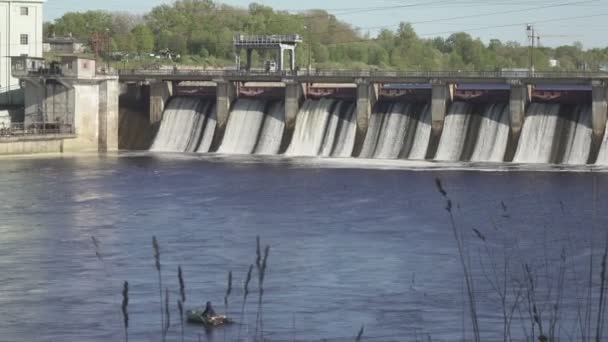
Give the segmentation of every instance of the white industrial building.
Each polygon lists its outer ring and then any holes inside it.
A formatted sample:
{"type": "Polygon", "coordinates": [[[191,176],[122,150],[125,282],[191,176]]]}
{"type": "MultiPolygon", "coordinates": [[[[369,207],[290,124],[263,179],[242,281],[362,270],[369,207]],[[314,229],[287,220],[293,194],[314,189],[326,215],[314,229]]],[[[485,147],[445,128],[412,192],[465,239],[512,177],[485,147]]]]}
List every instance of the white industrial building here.
{"type": "Polygon", "coordinates": [[[18,80],[11,77],[11,56],[18,56],[43,57],[43,4],[46,0],[0,0],[0,106],[5,105],[16,105],[23,104],[23,96],[19,86],[18,80]]]}

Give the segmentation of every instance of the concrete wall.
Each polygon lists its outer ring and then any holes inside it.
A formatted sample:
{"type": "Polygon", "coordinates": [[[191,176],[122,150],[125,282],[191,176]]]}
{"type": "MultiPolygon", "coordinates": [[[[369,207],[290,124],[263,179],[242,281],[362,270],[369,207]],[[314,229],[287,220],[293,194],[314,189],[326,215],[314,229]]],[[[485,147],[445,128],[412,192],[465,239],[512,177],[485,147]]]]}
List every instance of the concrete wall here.
{"type": "Polygon", "coordinates": [[[0,138],[0,155],[23,154],[48,153],[60,153],[64,151],[64,144],[74,137],[70,135],[58,135],[53,137],[23,137],[5,138],[7,137],[0,138]]]}

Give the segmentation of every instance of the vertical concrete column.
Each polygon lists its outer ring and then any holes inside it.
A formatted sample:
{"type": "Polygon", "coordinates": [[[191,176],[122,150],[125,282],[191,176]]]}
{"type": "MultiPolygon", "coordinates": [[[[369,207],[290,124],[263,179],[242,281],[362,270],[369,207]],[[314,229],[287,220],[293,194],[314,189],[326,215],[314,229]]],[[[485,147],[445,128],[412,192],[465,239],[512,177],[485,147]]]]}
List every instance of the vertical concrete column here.
{"type": "Polygon", "coordinates": [[[356,82],[357,89],[356,115],[357,130],[355,142],[354,155],[358,155],[363,145],[368,127],[372,110],[378,98],[378,92],[377,85],[368,81],[367,79],[358,79],[356,82]]]}
{"type": "Polygon", "coordinates": [[[89,151],[91,152],[99,150],[99,143],[100,121],[99,117],[100,107],[100,86],[97,82],[74,80],[71,85],[74,101],[73,105],[74,123],[76,138],[66,140],[64,144],[65,151],[89,151]]]}
{"type": "Polygon", "coordinates": [[[604,83],[600,81],[595,81],[592,85],[592,124],[594,137],[595,136],[603,137],[605,131],[607,119],[608,109],[608,89],[604,83]]]}
{"type": "Polygon", "coordinates": [[[435,135],[440,135],[442,131],[445,117],[449,103],[452,101],[453,97],[452,86],[448,84],[444,84],[436,81],[435,82],[431,82],[432,86],[431,112],[432,122],[432,130],[435,135]]]}
{"type": "Polygon", "coordinates": [[[302,102],[304,98],[304,92],[303,85],[297,81],[291,80],[284,80],[285,86],[285,126],[287,130],[293,130],[295,126],[296,118],[300,108],[302,102]]]}
{"type": "Polygon", "coordinates": [[[524,122],[527,103],[528,103],[530,98],[529,93],[529,87],[519,82],[511,82],[511,87],[509,104],[510,116],[510,122],[511,130],[514,135],[519,136],[524,122]]]}
{"type": "Polygon", "coordinates": [[[119,124],[118,116],[119,108],[118,104],[119,90],[118,78],[109,78],[109,79],[102,81],[99,86],[99,126],[98,139],[99,143],[98,152],[114,151],[118,150],[118,128],[119,124]]]}
{"type": "Polygon", "coordinates": [[[233,82],[223,80],[216,80],[217,87],[216,92],[216,103],[217,123],[217,127],[223,132],[227,123],[228,118],[230,109],[232,104],[236,97],[236,88],[233,82]]]}
{"type": "Polygon", "coordinates": [[[608,113],[608,89],[607,84],[601,81],[595,80],[592,83],[592,143],[590,156],[588,162],[591,163],[595,163],[602,144],[606,128],[608,113]]]}
{"type": "Polygon", "coordinates": [[[509,102],[510,120],[510,133],[507,145],[507,149],[505,154],[504,161],[512,161],[515,155],[519,141],[519,140],[525,119],[526,109],[531,97],[531,85],[522,84],[520,80],[509,80],[508,82],[511,86],[509,102]]]}
{"type": "Polygon", "coordinates": [[[160,81],[150,83],[150,105],[149,122],[153,124],[161,121],[163,112],[166,104],[168,100],[172,95],[173,90],[171,82],[160,81]]]}

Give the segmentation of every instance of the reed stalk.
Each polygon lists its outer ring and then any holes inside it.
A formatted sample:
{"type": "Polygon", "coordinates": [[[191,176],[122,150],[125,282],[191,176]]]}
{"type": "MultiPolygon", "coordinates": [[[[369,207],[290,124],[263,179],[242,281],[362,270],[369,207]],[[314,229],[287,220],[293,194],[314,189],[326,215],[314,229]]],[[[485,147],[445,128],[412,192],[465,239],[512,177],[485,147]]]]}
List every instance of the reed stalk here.
{"type": "Polygon", "coordinates": [[[364,325],[362,325],[355,339],[355,342],[359,342],[363,340],[362,339],[364,332],[364,325]]]}
{"type": "Polygon", "coordinates": [[[123,286],[122,297],[123,295],[122,308],[123,319],[125,334],[125,341],[128,342],[129,338],[128,332],[129,322],[128,306],[129,300],[129,285],[127,281],[125,281],[123,286]]]}
{"type": "Polygon", "coordinates": [[[465,257],[464,244],[463,239],[457,228],[452,209],[452,202],[442,185],[441,180],[437,178],[436,181],[436,185],[439,192],[446,201],[446,210],[449,214],[450,222],[453,234],[457,244],[461,265],[463,268],[464,275],[468,298],[474,337],[474,342],[481,342],[480,333],[476,308],[476,304],[473,286],[473,280],[465,257]]]}
{"type": "MultiPolygon", "coordinates": [[[[247,300],[247,298],[249,294],[249,284],[252,278],[252,274],[254,266],[253,264],[249,267],[248,271],[245,282],[244,281],[243,301],[241,311],[241,322],[242,322],[245,315],[245,311],[247,300]]],[[[237,338],[237,342],[241,340],[240,339],[242,323],[239,326],[238,334],[237,338]]]]}
{"type": "Polygon", "coordinates": [[[186,302],[185,285],[182,269],[180,264],[178,267],[178,279],[180,290],[181,302],[184,303],[186,302]]]}
{"type": "Polygon", "coordinates": [[[162,340],[165,341],[164,330],[165,324],[164,320],[163,307],[162,281],[161,269],[160,256],[160,248],[156,236],[153,236],[152,242],[154,254],[155,266],[158,276],[160,306],[161,332],[162,340]]]}
{"type": "MultiPolygon", "coordinates": [[[[224,297],[225,313],[226,317],[229,317],[228,312],[228,303],[229,297],[232,291],[232,271],[229,271],[228,275],[227,288],[226,293],[224,297]]],[[[226,331],[224,328],[224,341],[226,341],[226,331]]]]}
{"type": "Polygon", "coordinates": [[[177,301],[178,311],[180,315],[180,319],[181,335],[181,341],[183,342],[184,340],[184,313],[183,304],[181,300],[179,298],[177,301]]]}
{"type": "Polygon", "coordinates": [[[259,291],[258,302],[258,308],[256,316],[256,331],[255,336],[257,336],[258,328],[259,328],[261,340],[264,341],[263,318],[263,303],[264,287],[264,283],[265,275],[267,267],[267,261],[269,253],[270,248],[271,247],[267,245],[264,250],[264,254],[260,268],[258,282],[259,291]]]}
{"type": "Polygon", "coordinates": [[[166,288],[165,295],[165,322],[164,333],[164,337],[165,339],[171,326],[170,319],[169,299],[169,290],[170,289],[166,288]]]}

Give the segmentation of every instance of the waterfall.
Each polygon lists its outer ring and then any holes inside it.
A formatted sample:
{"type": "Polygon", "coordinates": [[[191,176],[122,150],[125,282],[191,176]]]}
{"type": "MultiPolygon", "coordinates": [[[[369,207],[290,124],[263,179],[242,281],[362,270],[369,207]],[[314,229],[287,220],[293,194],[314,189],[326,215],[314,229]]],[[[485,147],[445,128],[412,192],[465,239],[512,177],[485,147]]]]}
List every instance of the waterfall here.
{"type": "Polygon", "coordinates": [[[265,115],[264,111],[266,102],[262,100],[242,99],[238,99],[235,104],[229,115],[223,140],[217,153],[238,154],[249,154],[253,153],[257,142],[259,133],[262,127],[265,115]]]}
{"type": "Polygon", "coordinates": [[[283,102],[275,102],[269,108],[255,150],[255,154],[266,155],[274,155],[278,154],[280,149],[285,125],[285,106],[283,102]]]}
{"type": "Polygon", "coordinates": [[[560,106],[557,104],[550,104],[532,103],[529,108],[525,119],[516,153],[514,158],[514,162],[523,163],[551,163],[553,158],[553,144],[557,127],[560,106]]]}
{"type": "Polygon", "coordinates": [[[415,159],[424,159],[430,135],[430,112],[427,114],[427,107],[417,104],[398,102],[385,102],[377,105],[371,117],[363,146],[359,156],[363,158],[374,158],[391,159],[415,157],[415,159]]]}
{"type": "Polygon", "coordinates": [[[598,156],[596,162],[597,165],[608,165],[608,125],[606,125],[606,129],[605,130],[603,139],[598,156]]]}
{"type": "Polygon", "coordinates": [[[564,147],[563,150],[563,157],[561,161],[563,164],[576,165],[582,165],[587,163],[589,158],[592,141],[592,111],[591,106],[576,106],[570,118],[566,120],[564,138],[560,139],[560,140],[564,147]]]}
{"type": "Polygon", "coordinates": [[[214,104],[211,108],[207,117],[206,123],[202,133],[201,141],[197,150],[198,153],[205,153],[210,152],[211,145],[213,140],[217,123],[216,108],[214,104]]]}
{"type": "Polygon", "coordinates": [[[163,114],[163,118],[160,125],[158,132],[150,149],[151,151],[168,152],[193,152],[197,150],[205,122],[212,106],[211,102],[192,97],[174,97],[168,104],[163,114]]]}
{"type": "Polygon", "coordinates": [[[471,161],[500,162],[504,161],[504,158],[507,147],[510,129],[509,122],[509,109],[508,104],[491,104],[487,106],[483,114],[479,128],[479,134],[471,157],[471,161]]]}
{"type": "Polygon", "coordinates": [[[471,128],[471,123],[480,117],[474,113],[475,109],[473,105],[463,102],[454,102],[450,107],[449,111],[445,118],[444,125],[435,159],[443,161],[459,161],[467,159],[466,151],[470,146],[466,143],[471,141],[476,132],[471,128]]]}
{"type": "Polygon", "coordinates": [[[514,161],[522,163],[553,163],[576,164],[586,164],[590,152],[592,135],[591,126],[591,108],[587,106],[579,106],[552,104],[532,103],[528,110],[514,161]]]}
{"type": "Polygon", "coordinates": [[[297,116],[296,125],[292,139],[286,154],[292,156],[319,156],[317,155],[340,157],[350,156],[354,147],[354,140],[356,132],[356,127],[354,111],[354,105],[340,100],[325,98],[318,100],[314,100],[310,99],[305,101],[297,116]]]}

